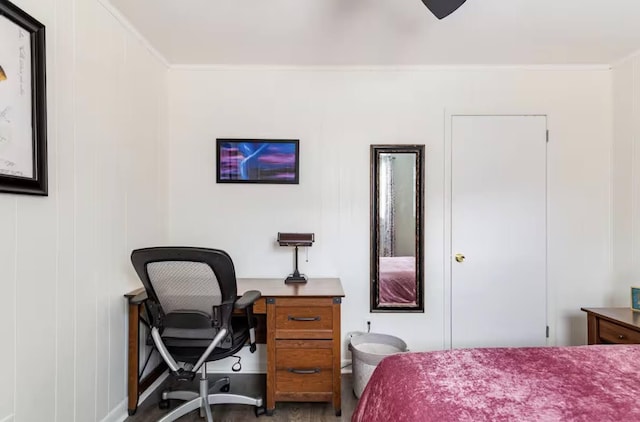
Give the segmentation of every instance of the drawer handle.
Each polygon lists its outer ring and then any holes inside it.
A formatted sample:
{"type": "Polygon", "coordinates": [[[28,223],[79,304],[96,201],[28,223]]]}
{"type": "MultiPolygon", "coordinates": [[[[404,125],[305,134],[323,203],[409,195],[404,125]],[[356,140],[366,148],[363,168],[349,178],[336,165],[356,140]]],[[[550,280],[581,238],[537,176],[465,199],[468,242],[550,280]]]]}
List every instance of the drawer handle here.
{"type": "Polygon", "coordinates": [[[320,373],[320,368],[308,369],[302,369],[288,368],[288,371],[291,373],[298,374],[302,374],[304,375],[309,374],[313,374],[320,373]]]}
{"type": "Polygon", "coordinates": [[[618,337],[620,340],[625,339],[625,336],[623,334],[619,334],[618,337]]]}
{"type": "Polygon", "coordinates": [[[318,321],[322,320],[320,316],[312,317],[298,317],[290,316],[289,314],[288,319],[290,321],[300,321],[305,322],[318,321]]]}

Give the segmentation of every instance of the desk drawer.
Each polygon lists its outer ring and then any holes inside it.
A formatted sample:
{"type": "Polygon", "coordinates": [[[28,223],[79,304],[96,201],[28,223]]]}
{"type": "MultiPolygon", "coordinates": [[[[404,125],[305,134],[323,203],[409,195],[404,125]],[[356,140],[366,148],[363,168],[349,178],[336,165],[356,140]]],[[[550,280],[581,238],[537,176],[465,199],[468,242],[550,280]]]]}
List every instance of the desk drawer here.
{"type": "Polygon", "coordinates": [[[333,313],[331,307],[319,306],[297,307],[299,306],[284,306],[282,307],[276,307],[276,316],[275,321],[277,338],[302,338],[331,339],[333,336],[333,313]]]}
{"type": "Polygon", "coordinates": [[[635,331],[627,328],[605,320],[599,319],[599,334],[601,339],[607,342],[619,344],[636,344],[640,343],[640,332],[635,331]]]}
{"type": "Polygon", "coordinates": [[[316,393],[331,392],[333,388],[332,350],[327,348],[319,349],[300,348],[294,349],[287,349],[279,348],[276,352],[276,389],[278,393],[316,393]]]}

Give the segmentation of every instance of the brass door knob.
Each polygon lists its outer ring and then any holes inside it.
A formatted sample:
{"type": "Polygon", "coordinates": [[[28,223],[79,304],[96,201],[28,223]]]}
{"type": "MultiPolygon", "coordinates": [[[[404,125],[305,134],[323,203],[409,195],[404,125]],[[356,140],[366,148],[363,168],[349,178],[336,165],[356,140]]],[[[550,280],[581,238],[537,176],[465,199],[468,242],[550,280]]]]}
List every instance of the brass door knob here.
{"type": "Polygon", "coordinates": [[[459,254],[459,253],[455,255],[455,260],[460,263],[464,261],[465,260],[465,256],[463,254],[459,254]]]}

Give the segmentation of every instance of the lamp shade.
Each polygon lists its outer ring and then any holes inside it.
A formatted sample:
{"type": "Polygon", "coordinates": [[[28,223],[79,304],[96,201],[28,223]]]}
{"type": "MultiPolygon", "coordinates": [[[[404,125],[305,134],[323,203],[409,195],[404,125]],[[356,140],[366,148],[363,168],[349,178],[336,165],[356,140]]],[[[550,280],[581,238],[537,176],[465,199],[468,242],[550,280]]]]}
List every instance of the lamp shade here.
{"type": "Polygon", "coordinates": [[[280,246],[311,246],[314,241],[314,233],[282,233],[278,232],[277,240],[280,246]]]}

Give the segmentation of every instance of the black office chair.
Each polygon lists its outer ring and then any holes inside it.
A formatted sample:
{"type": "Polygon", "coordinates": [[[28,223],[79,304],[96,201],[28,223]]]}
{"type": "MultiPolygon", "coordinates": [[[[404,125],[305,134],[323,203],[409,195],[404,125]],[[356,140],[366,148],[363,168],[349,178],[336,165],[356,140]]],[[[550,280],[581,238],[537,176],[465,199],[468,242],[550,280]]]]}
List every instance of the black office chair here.
{"type": "Polygon", "coordinates": [[[165,404],[171,399],[188,401],[163,417],[160,422],[173,421],[198,408],[202,417],[206,416],[208,422],[212,422],[211,404],[245,404],[255,406],[256,416],[264,412],[263,399],[228,393],[230,381],[228,376],[218,380],[210,388],[206,374],[206,362],[220,359],[236,354],[250,339],[250,349],[252,353],[256,350],[253,311],[253,304],[262,294],[258,291],[248,291],[238,298],[234,266],[230,256],[222,250],[187,247],[156,247],[134,250],[131,255],[132,263],[146,290],[148,297],[146,304],[151,326],[151,336],[157,349],[169,368],[172,375],[181,380],[191,381],[200,370],[199,393],[192,391],[164,391],[161,398],[165,404]],[[233,309],[246,310],[246,318],[232,318],[233,309]]]}

